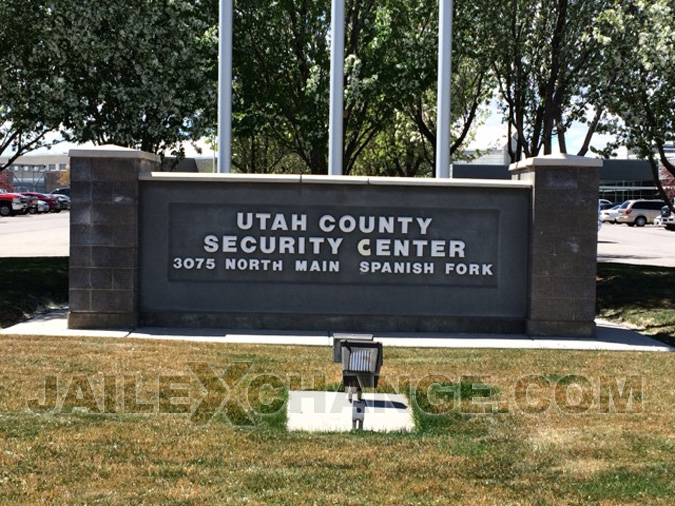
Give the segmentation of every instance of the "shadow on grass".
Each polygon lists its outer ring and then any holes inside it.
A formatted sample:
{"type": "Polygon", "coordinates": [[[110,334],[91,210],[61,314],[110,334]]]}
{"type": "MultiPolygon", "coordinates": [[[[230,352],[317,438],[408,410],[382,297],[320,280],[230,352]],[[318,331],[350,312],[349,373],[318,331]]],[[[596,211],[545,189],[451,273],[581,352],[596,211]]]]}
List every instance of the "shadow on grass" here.
{"type": "Polygon", "coordinates": [[[675,268],[617,264],[599,264],[597,278],[597,314],[602,317],[631,324],[650,334],[655,338],[671,346],[675,345],[675,268]]]}
{"type": "Polygon", "coordinates": [[[19,323],[37,311],[51,304],[61,305],[68,303],[68,271],[69,261],[68,257],[43,257],[38,258],[0,258],[0,329],[19,323]]]}
{"type": "Polygon", "coordinates": [[[483,404],[474,404],[475,400],[484,400],[495,398],[498,394],[498,388],[480,383],[463,382],[459,383],[435,382],[433,378],[429,378],[429,384],[419,384],[415,387],[409,387],[406,392],[412,409],[417,433],[444,433],[472,437],[481,437],[487,435],[487,425],[483,417],[477,415],[485,413],[483,404]]]}
{"type": "Polygon", "coordinates": [[[597,295],[598,308],[603,311],[620,311],[626,308],[641,308],[649,310],[655,308],[666,308],[675,309],[675,269],[671,268],[636,265],[612,264],[598,264],[597,295]]]}

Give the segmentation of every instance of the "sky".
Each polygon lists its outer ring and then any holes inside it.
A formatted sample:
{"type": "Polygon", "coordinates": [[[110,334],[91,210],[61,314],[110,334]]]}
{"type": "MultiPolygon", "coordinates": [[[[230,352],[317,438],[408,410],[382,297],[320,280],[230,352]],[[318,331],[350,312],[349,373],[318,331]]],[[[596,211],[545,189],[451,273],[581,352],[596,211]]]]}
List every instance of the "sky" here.
{"type": "MultiPolygon", "coordinates": [[[[482,150],[501,147],[505,145],[508,133],[506,125],[502,123],[502,119],[495,102],[490,105],[489,113],[485,121],[477,130],[475,140],[468,145],[468,149],[473,150],[482,150]]],[[[568,153],[576,154],[581,147],[585,138],[587,129],[585,125],[578,123],[574,123],[566,133],[566,141],[568,153]]],[[[602,135],[597,133],[593,136],[591,144],[600,149],[604,148],[608,142],[614,141],[614,137],[610,135],[602,135]]],[[[597,156],[589,152],[586,156],[591,157],[597,156]]],[[[555,142],[553,150],[559,152],[555,142]]]]}

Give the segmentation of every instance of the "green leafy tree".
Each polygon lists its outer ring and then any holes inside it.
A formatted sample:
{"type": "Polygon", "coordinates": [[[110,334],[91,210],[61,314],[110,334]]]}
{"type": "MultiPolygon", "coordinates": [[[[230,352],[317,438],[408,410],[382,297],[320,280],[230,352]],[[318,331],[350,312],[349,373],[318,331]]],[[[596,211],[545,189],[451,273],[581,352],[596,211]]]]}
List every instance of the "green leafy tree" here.
{"type": "Polygon", "coordinates": [[[62,69],[68,84],[78,99],[63,121],[70,139],[82,142],[90,141],[96,144],[116,144],[161,154],[170,153],[180,155],[182,143],[200,138],[208,132],[209,125],[205,112],[216,107],[217,41],[208,10],[198,2],[179,0],[118,0],[93,3],[68,0],[52,0],[55,28],[58,32],[59,57],[55,64],[62,69]]]}
{"type": "Polygon", "coordinates": [[[419,132],[418,126],[410,115],[403,112],[398,112],[389,126],[382,129],[364,151],[355,170],[356,174],[380,176],[395,176],[406,177],[431,176],[434,165],[434,147],[423,134],[419,132]]]}
{"type": "Polygon", "coordinates": [[[75,98],[60,72],[52,67],[52,57],[57,50],[51,42],[53,27],[50,10],[41,2],[30,0],[3,0],[0,4],[0,155],[6,155],[8,160],[0,167],[2,171],[20,156],[35,149],[52,143],[48,135],[58,129],[62,119],[75,98]]]}
{"type": "MultiPolygon", "coordinates": [[[[155,0],[110,0],[96,4],[66,0],[43,2],[8,0],[0,5],[3,22],[3,72],[0,105],[6,142],[0,147],[21,145],[20,153],[41,145],[48,133],[58,130],[69,140],[102,144],[112,143],[162,154],[178,153],[185,142],[214,135],[216,119],[217,1],[155,0]]],[[[233,161],[238,170],[249,172],[327,172],[330,0],[287,0],[272,3],[253,0],[235,3],[233,161]]],[[[345,173],[427,174],[434,170],[437,0],[348,0],[346,11],[345,139],[345,173]],[[400,150],[408,153],[403,169],[391,165],[400,150]],[[386,160],[379,163],[372,155],[384,145],[386,160]],[[400,135],[410,129],[418,131],[413,135],[400,135]]],[[[481,37],[471,21],[476,5],[458,1],[453,92],[453,154],[466,140],[489,85],[489,58],[476,49],[481,37]]]]}
{"type": "Polygon", "coordinates": [[[675,143],[675,0],[631,0],[621,2],[615,1],[603,15],[597,30],[597,37],[612,52],[615,63],[621,70],[617,77],[616,85],[608,96],[611,111],[621,119],[618,129],[617,145],[624,144],[650,163],[654,178],[664,199],[669,200],[659,177],[659,167],[675,178],[675,164],[666,151],[666,145],[675,143]]]}
{"type": "Polygon", "coordinates": [[[606,112],[605,94],[615,85],[616,69],[611,66],[603,46],[593,34],[597,18],[602,15],[610,2],[603,0],[539,0],[528,2],[513,0],[500,0],[487,3],[481,17],[483,25],[494,27],[485,39],[493,51],[493,69],[498,80],[502,109],[508,125],[509,138],[515,138],[515,143],[509,146],[512,162],[527,157],[552,153],[556,139],[560,152],[567,153],[566,133],[572,122],[581,121],[588,124],[587,135],[579,154],[584,155],[588,150],[593,133],[605,127],[601,121],[606,112]],[[589,109],[594,114],[591,120],[586,119],[589,109]]]}
{"type": "Polygon", "coordinates": [[[277,165],[269,162],[266,169],[255,162],[262,159],[261,149],[271,140],[283,152],[296,155],[304,162],[304,170],[320,173],[327,173],[328,134],[323,118],[328,116],[328,47],[326,41],[329,29],[324,2],[315,0],[268,2],[253,0],[245,2],[235,2],[233,61],[234,90],[233,119],[233,133],[237,143],[252,146],[250,150],[233,150],[234,165],[249,171],[265,172],[277,165]]]}
{"type": "MultiPolygon", "coordinates": [[[[410,176],[429,175],[434,173],[437,129],[436,125],[438,26],[438,2],[425,0],[408,2],[392,1],[388,4],[392,13],[390,25],[400,32],[392,41],[392,54],[399,72],[396,79],[397,85],[391,94],[398,97],[393,118],[384,125],[370,154],[378,154],[363,163],[374,168],[365,171],[371,173],[381,158],[382,169],[385,174],[410,176]]],[[[494,84],[490,64],[491,59],[482,41],[486,27],[475,22],[477,13],[482,7],[478,2],[455,2],[453,53],[451,140],[450,152],[454,159],[463,159],[463,148],[472,138],[476,125],[481,118],[481,111],[490,97],[494,84]]]]}
{"type": "Polygon", "coordinates": [[[169,153],[181,155],[183,143],[201,138],[211,125],[205,112],[216,108],[216,55],[217,41],[212,27],[214,16],[207,4],[181,0],[111,0],[97,3],[56,0],[41,2],[30,0],[4,0],[0,4],[0,152],[12,151],[8,165],[18,156],[48,143],[49,134],[61,133],[59,137],[78,142],[111,143],[161,154],[169,153]]]}
{"type": "MultiPolygon", "coordinates": [[[[344,173],[397,173],[391,141],[395,138],[400,149],[415,154],[401,171],[407,174],[429,173],[433,168],[435,141],[435,104],[438,16],[437,0],[348,0],[346,4],[344,142],[344,173]],[[393,130],[406,130],[417,129],[416,136],[399,135],[393,130]],[[376,152],[391,158],[377,166],[376,152]]],[[[327,173],[330,4],[329,0],[289,0],[271,3],[255,0],[235,3],[234,65],[235,69],[235,137],[250,139],[243,145],[259,147],[234,152],[235,166],[251,168],[260,160],[272,142],[293,153],[313,173],[327,173]]],[[[454,142],[451,149],[455,153],[466,142],[480,107],[488,98],[490,86],[489,60],[478,44],[481,36],[471,19],[477,6],[462,1],[456,23],[455,68],[453,79],[454,142]]],[[[302,169],[296,165],[281,162],[285,170],[302,169]]]]}

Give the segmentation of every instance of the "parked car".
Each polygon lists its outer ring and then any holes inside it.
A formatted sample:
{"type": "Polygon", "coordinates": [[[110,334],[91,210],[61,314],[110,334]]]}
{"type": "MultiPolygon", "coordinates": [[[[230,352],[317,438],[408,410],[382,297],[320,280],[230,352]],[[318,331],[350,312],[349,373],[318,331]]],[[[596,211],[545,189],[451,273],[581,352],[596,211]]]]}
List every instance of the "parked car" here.
{"type": "Polygon", "coordinates": [[[5,192],[0,194],[0,216],[13,216],[17,214],[26,214],[28,207],[28,203],[27,198],[19,194],[5,192]]]}
{"type": "Polygon", "coordinates": [[[70,188],[59,188],[52,190],[50,193],[53,195],[64,195],[68,197],[70,197],[70,188]]]}
{"type": "Polygon", "coordinates": [[[38,207],[39,199],[35,196],[22,193],[20,194],[25,197],[27,200],[27,206],[26,213],[35,214],[38,212],[38,207]]]}
{"type": "Polygon", "coordinates": [[[667,205],[661,208],[661,215],[654,219],[654,224],[658,226],[664,226],[667,230],[671,231],[675,231],[675,214],[671,212],[670,208],[667,205]]]}
{"type": "Polygon", "coordinates": [[[41,200],[45,201],[49,206],[51,212],[57,212],[55,213],[61,212],[61,203],[57,200],[56,196],[34,192],[23,192],[24,195],[34,196],[41,200]]]}
{"type": "Polygon", "coordinates": [[[46,201],[42,200],[38,200],[38,213],[48,213],[50,210],[49,204],[46,201]]]}
{"type": "Polygon", "coordinates": [[[54,198],[56,198],[59,202],[61,206],[61,209],[66,210],[70,210],[71,206],[71,201],[69,197],[65,195],[61,194],[53,194],[54,198]]]}
{"type": "Polygon", "coordinates": [[[601,210],[601,222],[616,223],[616,220],[619,213],[619,208],[621,207],[621,203],[608,209],[601,210]]]}
{"type": "Polygon", "coordinates": [[[606,199],[599,199],[599,205],[600,211],[604,211],[605,210],[613,207],[614,203],[606,199]]]}
{"type": "Polygon", "coordinates": [[[624,223],[630,226],[636,226],[641,227],[649,223],[653,223],[655,218],[661,214],[661,209],[666,203],[662,200],[628,200],[621,205],[616,221],[618,223],[624,223]]]}

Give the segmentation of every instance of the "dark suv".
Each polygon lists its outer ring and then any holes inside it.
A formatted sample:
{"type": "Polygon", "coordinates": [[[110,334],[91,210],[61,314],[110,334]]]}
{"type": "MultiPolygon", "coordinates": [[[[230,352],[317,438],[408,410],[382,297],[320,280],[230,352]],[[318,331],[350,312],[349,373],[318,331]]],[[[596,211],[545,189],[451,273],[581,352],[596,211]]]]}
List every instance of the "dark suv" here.
{"type": "Polygon", "coordinates": [[[631,226],[635,226],[642,227],[646,224],[653,223],[655,218],[661,215],[661,209],[666,203],[661,200],[628,200],[621,205],[616,221],[619,223],[625,223],[631,226]]]}
{"type": "Polygon", "coordinates": [[[60,195],[64,195],[70,197],[70,188],[57,188],[50,192],[51,194],[60,195]]]}

